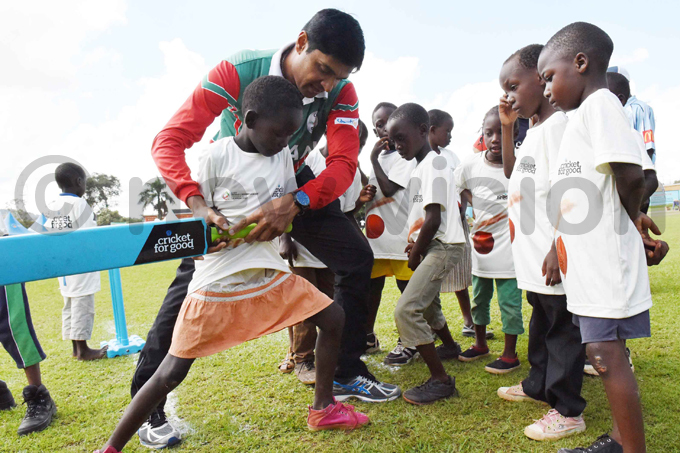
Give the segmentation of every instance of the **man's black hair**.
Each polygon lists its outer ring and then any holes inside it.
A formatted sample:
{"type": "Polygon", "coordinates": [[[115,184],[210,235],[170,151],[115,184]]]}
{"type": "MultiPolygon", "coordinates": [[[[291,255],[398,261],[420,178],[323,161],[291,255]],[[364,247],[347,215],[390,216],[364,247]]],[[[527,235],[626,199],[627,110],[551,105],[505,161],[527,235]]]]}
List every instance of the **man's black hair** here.
{"type": "Polygon", "coordinates": [[[248,85],[243,95],[242,106],[243,111],[253,110],[261,115],[265,115],[278,112],[281,108],[291,108],[302,109],[303,105],[302,101],[303,95],[298,91],[297,87],[283,77],[275,76],[265,76],[256,79],[248,85]]]}
{"type": "Polygon", "coordinates": [[[372,113],[373,114],[375,114],[375,112],[382,108],[390,108],[396,111],[397,107],[395,104],[388,102],[379,102],[381,103],[377,104],[372,113]]]}
{"type": "Polygon", "coordinates": [[[544,46],[540,44],[532,44],[522,48],[518,50],[505,60],[505,64],[506,63],[516,57],[521,66],[526,69],[536,69],[538,60],[541,52],[544,46]]]}
{"type": "Polygon", "coordinates": [[[607,72],[607,81],[610,91],[616,95],[622,95],[627,100],[630,96],[630,84],[627,78],[621,74],[611,72],[607,72]]]}
{"type": "MultiPolygon", "coordinates": [[[[488,116],[492,115],[496,116],[500,118],[499,107],[498,105],[495,105],[486,113],[483,119],[482,126],[482,132],[483,130],[483,126],[488,116]]],[[[520,121],[516,120],[513,126],[513,130],[516,137],[519,132],[519,122],[520,121]]]]}
{"type": "Polygon", "coordinates": [[[574,58],[579,53],[585,53],[597,69],[605,71],[609,65],[609,61],[613,52],[614,45],[609,35],[600,28],[592,24],[584,22],[576,22],[566,26],[560,30],[546,43],[545,48],[557,52],[560,57],[574,58]]]}
{"type": "Polygon", "coordinates": [[[364,145],[366,143],[368,136],[368,129],[366,125],[363,121],[359,120],[359,134],[360,144],[363,140],[364,145]]]}
{"type": "Polygon", "coordinates": [[[314,15],[305,25],[302,30],[307,33],[309,45],[308,51],[318,50],[335,58],[342,63],[358,70],[361,68],[364,59],[365,47],[364,35],[360,25],[356,19],[350,15],[336,9],[329,8],[321,10],[314,15]]]}
{"type": "Polygon", "coordinates": [[[440,127],[445,121],[449,119],[453,122],[452,116],[448,113],[442,110],[437,109],[433,109],[428,111],[429,121],[431,127],[440,127]]]}
{"type": "Polygon", "coordinates": [[[55,171],[55,179],[59,187],[63,190],[63,189],[77,186],[77,178],[81,178],[86,179],[87,175],[83,168],[76,164],[71,162],[66,162],[58,166],[55,171]]]}
{"type": "Polygon", "coordinates": [[[397,108],[390,116],[389,119],[392,120],[404,119],[416,126],[420,126],[421,124],[425,124],[429,130],[430,124],[428,112],[421,106],[415,103],[406,103],[397,108]]]}

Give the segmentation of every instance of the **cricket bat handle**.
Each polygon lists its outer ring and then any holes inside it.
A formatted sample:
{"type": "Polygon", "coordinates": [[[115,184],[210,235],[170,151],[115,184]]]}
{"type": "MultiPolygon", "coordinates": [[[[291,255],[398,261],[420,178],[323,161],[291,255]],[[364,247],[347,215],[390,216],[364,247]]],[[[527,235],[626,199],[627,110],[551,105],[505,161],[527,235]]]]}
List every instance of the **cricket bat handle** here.
{"type": "MultiPolygon", "coordinates": [[[[244,238],[258,225],[254,223],[249,225],[233,235],[233,236],[229,234],[229,232],[225,230],[220,233],[216,227],[210,227],[210,236],[213,243],[217,241],[218,239],[223,238],[231,239],[244,238]]],[[[292,230],[292,224],[289,224],[284,231],[286,233],[290,233],[292,230]]]]}

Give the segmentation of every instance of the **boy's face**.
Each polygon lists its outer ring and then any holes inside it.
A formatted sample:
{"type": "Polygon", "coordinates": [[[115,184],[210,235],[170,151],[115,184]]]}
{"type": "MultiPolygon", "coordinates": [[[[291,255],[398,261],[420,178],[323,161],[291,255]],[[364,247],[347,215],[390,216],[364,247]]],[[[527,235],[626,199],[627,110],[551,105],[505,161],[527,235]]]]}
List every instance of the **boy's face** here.
{"type": "Polygon", "coordinates": [[[501,155],[502,151],[501,145],[502,141],[502,127],[500,119],[498,115],[493,113],[488,115],[484,121],[483,128],[483,138],[488,151],[497,156],[501,155]]]}
{"type": "Polygon", "coordinates": [[[507,100],[513,110],[522,118],[529,118],[538,112],[543,99],[544,84],[536,69],[529,69],[524,67],[519,63],[518,58],[514,58],[504,64],[500,72],[499,81],[502,88],[507,96],[507,100]]]}
{"type": "Polygon", "coordinates": [[[452,119],[447,118],[447,119],[443,121],[441,125],[437,126],[431,126],[429,136],[431,142],[439,147],[445,147],[449,145],[451,141],[451,133],[454,126],[452,119]]]}
{"type": "Polygon", "coordinates": [[[418,126],[404,118],[389,119],[386,128],[390,139],[394,142],[397,151],[405,160],[412,160],[423,147],[428,137],[428,127],[424,124],[418,126]]]}
{"type": "Polygon", "coordinates": [[[349,77],[354,68],[340,62],[335,58],[316,49],[310,52],[308,51],[309,45],[306,32],[302,31],[300,34],[293,50],[295,59],[294,57],[292,61],[292,75],[295,81],[297,87],[304,97],[311,98],[325,91],[330,92],[336,86],[338,82],[349,77]]]}
{"type": "Polygon", "coordinates": [[[575,58],[561,57],[550,49],[545,49],[540,55],[538,62],[538,71],[542,79],[545,83],[544,95],[549,101],[554,108],[567,112],[579,108],[586,83],[586,78],[583,74],[587,67],[587,58],[583,53],[579,53],[575,58]]]}
{"type": "Polygon", "coordinates": [[[265,156],[272,156],[278,153],[287,146],[291,137],[299,128],[302,123],[302,109],[294,108],[282,108],[277,111],[272,112],[262,116],[258,115],[254,123],[248,126],[248,137],[259,153],[265,156]]]}
{"type": "Polygon", "coordinates": [[[372,121],[374,128],[373,130],[376,136],[381,139],[389,136],[386,128],[389,117],[396,109],[389,107],[382,107],[373,113],[372,121]]]}

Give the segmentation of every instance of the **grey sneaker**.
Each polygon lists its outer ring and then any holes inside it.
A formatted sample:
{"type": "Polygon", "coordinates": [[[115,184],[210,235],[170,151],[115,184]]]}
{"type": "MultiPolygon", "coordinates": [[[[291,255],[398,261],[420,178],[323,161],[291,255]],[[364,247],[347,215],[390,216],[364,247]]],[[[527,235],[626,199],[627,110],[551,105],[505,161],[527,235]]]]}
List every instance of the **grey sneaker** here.
{"type": "Polygon", "coordinates": [[[306,362],[296,363],[295,366],[295,373],[299,381],[306,385],[311,385],[315,384],[316,378],[316,372],[315,363],[311,361],[304,361],[306,362]]]}
{"type": "Polygon", "coordinates": [[[458,396],[458,392],[455,385],[455,378],[449,377],[449,382],[443,382],[430,378],[423,384],[408,390],[403,395],[403,399],[411,404],[420,405],[430,404],[442,399],[458,396]]]}
{"type": "Polygon", "coordinates": [[[139,430],[138,434],[141,445],[153,449],[161,449],[179,444],[181,441],[181,433],[169,423],[163,410],[156,410],[142,426],[139,430]]]}
{"type": "Polygon", "coordinates": [[[342,379],[337,377],[334,381],[333,395],[337,401],[345,401],[351,398],[355,398],[365,402],[384,402],[391,401],[397,398],[401,395],[401,390],[398,386],[378,381],[372,374],[368,373],[365,375],[360,375],[350,378],[342,379]]]}
{"type": "Polygon", "coordinates": [[[34,432],[41,431],[48,427],[51,422],[56,411],[56,406],[50,395],[49,391],[41,384],[40,386],[30,385],[26,386],[23,390],[24,403],[27,407],[26,414],[18,429],[18,435],[25,435],[34,432]]]}
{"type": "Polygon", "coordinates": [[[384,364],[392,366],[401,366],[406,365],[412,361],[418,354],[417,350],[414,348],[408,348],[403,345],[399,339],[397,345],[384,359],[384,364]]]}

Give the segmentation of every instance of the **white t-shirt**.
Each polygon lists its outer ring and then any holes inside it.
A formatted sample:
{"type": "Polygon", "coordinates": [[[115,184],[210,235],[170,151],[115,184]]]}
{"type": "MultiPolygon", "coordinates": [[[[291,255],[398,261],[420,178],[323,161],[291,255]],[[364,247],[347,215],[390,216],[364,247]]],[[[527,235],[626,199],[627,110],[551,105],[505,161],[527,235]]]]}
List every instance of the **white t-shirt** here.
{"type": "MultiPolygon", "coordinates": [[[[357,168],[353,182],[346,191],[338,198],[340,203],[341,209],[345,213],[354,210],[358,198],[362,189],[360,172],[357,168]]],[[[296,242],[298,257],[293,261],[294,267],[305,267],[322,269],[327,267],[301,244],[296,242]]],[[[305,161],[306,165],[310,167],[315,176],[319,176],[326,168],[325,159],[318,148],[309,153],[305,161]]]]}
{"type": "Polygon", "coordinates": [[[416,242],[426,216],[425,208],[432,204],[439,204],[441,208],[441,223],[434,237],[444,243],[452,244],[465,243],[465,235],[461,221],[457,189],[454,179],[454,175],[445,157],[439,155],[434,151],[430,151],[413,171],[409,187],[409,192],[411,207],[408,219],[409,227],[408,242],[416,242]]]}
{"type": "MultiPolygon", "coordinates": [[[[59,197],[48,204],[48,208],[51,212],[45,214],[46,220],[44,225],[47,231],[66,231],[97,227],[93,211],[86,201],[74,194],[62,193],[59,197]]],[[[99,272],[88,273],[68,276],[58,278],[60,291],[63,297],[80,297],[94,294],[101,289],[99,272]]]]}
{"type": "Polygon", "coordinates": [[[485,159],[486,151],[471,156],[460,165],[456,172],[457,185],[460,191],[467,189],[472,193],[472,202],[474,214],[474,220],[471,235],[473,245],[472,262],[472,274],[479,277],[490,278],[515,278],[515,273],[512,255],[507,208],[507,202],[508,180],[505,176],[502,166],[494,166],[485,159]]]}
{"type": "Polygon", "coordinates": [[[550,164],[555,164],[564,132],[568,121],[566,114],[557,111],[543,123],[528,130],[522,145],[517,149],[515,166],[509,182],[508,212],[513,255],[518,288],[541,294],[561,295],[565,294],[562,284],[546,286],[545,279],[542,275],[542,267],[545,257],[551,248],[554,236],[554,229],[548,217],[546,208],[550,189],[550,164]]]}
{"type": "Polygon", "coordinates": [[[366,207],[366,234],[375,259],[382,259],[407,260],[407,255],[403,252],[407,244],[409,211],[410,209],[407,188],[413,171],[417,163],[414,159],[410,161],[405,160],[395,151],[383,151],[378,158],[379,163],[389,180],[404,188],[399,190],[392,197],[385,197],[376,178],[373,168],[369,177],[369,183],[377,188],[374,199],[366,207]]]}
{"type": "MultiPolygon", "coordinates": [[[[226,137],[211,144],[200,154],[197,181],[208,206],[217,208],[227,219],[230,224],[235,224],[274,198],[278,198],[297,189],[291,156],[288,147],[271,157],[242,151],[235,142],[233,137],[226,137]]],[[[285,272],[290,272],[286,263],[279,255],[279,240],[248,244],[242,239],[236,239],[225,249],[218,252],[205,255],[203,260],[195,261],[195,272],[187,292],[191,293],[207,285],[244,270],[251,269],[273,269],[285,272]]]]}
{"type": "Polygon", "coordinates": [[[639,146],[631,137],[631,128],[620,102],[608,89],[600,89],[586,99],[568,122],[561,144],[557,164],[552,169],[551,215],[557,223],[556,242],[564,287],[566,292],[569,311],[578,315],[602,318],[628,318],[649,309],[652,304],[645,253],[641,237],[620,201],[615,179],[610,166],[611,162],[641,165],[641,154],[639,146]]]}

